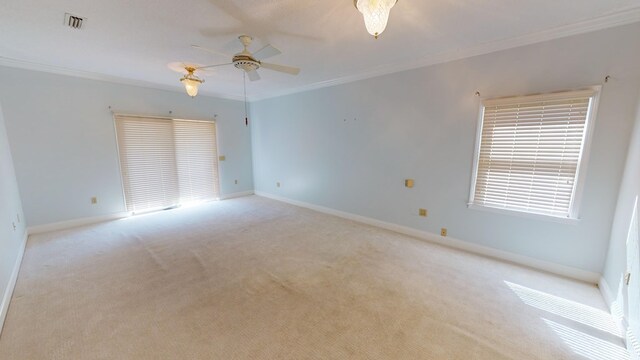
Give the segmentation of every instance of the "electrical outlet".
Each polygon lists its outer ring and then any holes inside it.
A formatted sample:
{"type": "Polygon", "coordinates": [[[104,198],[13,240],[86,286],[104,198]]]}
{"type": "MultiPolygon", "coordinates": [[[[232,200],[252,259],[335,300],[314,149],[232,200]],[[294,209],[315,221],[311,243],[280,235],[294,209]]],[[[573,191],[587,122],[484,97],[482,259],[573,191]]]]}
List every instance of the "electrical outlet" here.
{"type": "Polygon", "coordinates": [[[281,187],[281,183],[279,182],[277,182],[276,185],[279,189],[281,187]]]}
{"type": "Polygon", "coordinates": [[[448,236],[447,235],[447,228],[441,228],[441,232],[440,235],[444,237],[448,236]]]}
{"type": "Polygon", "coordinates": [[[419,209],[419,216],[423,217],[427,217],[427,215],[428,213],[426,209],[421,209],[423,208],[419,209]]]}
{"type": "Polygon", "coordinates": [[[95,204],[93,205],[97,204],[97,197],[92,197],[91,200],[91,204],[95,204]]]}

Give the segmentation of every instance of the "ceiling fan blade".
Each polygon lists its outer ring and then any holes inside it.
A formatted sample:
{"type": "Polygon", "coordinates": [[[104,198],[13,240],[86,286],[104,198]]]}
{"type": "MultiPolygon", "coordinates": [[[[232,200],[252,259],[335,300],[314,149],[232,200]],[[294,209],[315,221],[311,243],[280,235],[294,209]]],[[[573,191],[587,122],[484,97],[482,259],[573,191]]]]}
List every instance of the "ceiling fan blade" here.
{"type": "Polygon", "coordinates": [[[221,52],[197,45],[191,45],[192,48],[200,50],[214,54],[221,56],[227,57],[228,58],[232,58],[232,56],[221,52]]]}
{"type": "Polygon", "coordinates": [[[176,72],[186,74],[187,72],[185,68],[190,66],[194,66],[194,65],[182,62],[174,62],[167,64],[167,67],[172,70],[176,72]]]}
{"type": "Polygon", "coordinates": [[[301,72],[299,68],[289,66],[266,63],[261,62],[261,67],[272,70],[289,74],[293,75],[297,75],[301,72]]]}
{"type": "Polygon", "coordinates": [[[204,66],[200,66],[196,68],[196,70],[205,69],[216,67],[228,65],[230,65],[233,63],[224,63],[222,64],[208,65],[204,66]]]}
{"type": "Polygon", "coordinates": [[[253,56],[256,59],[260,60],[275,56],[281,54],[281,51],[274,47],[270,44],[268,44],[262,48],[254,53],[253,56]]]}
{"type": "Polygon", "coordinates": [[[256,70],[255,69],[247,72],[248,76],[251,81],[256,81],[260,80],[260,76],[256,70]]]}

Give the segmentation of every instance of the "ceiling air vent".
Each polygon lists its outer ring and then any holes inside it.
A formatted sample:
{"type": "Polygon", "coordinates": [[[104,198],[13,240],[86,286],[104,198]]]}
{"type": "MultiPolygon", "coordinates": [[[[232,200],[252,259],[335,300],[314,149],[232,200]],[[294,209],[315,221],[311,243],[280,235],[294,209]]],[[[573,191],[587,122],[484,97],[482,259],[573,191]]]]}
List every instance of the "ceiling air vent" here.
{"type": "Polygon", "coordinates": [[[65,20],[64,25],[65,25],[74,29],[81,29],[83,25],[83,22],[87,19],[78,16],[67,13],[65,13],[65,20]]]}

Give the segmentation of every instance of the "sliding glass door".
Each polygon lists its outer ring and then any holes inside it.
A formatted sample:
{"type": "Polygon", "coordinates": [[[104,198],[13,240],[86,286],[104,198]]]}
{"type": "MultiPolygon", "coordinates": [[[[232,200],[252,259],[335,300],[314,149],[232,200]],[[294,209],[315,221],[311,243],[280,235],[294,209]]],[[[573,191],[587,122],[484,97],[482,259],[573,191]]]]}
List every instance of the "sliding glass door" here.
{"type": "Polygon", "coordinates": [[[165,208],[188,202],[219,198],[216,134],[215,122],[209,121],[200,121],[133,116],[115,115],[115,122],[124,194],[127,210],[133,212],[138,212],[165,208]]]}

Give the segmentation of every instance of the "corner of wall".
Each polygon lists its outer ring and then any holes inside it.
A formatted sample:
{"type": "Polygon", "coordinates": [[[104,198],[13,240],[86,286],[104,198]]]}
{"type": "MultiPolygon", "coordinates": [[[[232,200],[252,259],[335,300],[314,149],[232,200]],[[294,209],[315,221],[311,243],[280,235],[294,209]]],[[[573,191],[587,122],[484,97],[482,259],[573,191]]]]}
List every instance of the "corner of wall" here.
{"type": "Polygon", "coordinates": [[[621,304],[616,300],[619,296],[615,296],[611,288],[605,278],[602,275],[599,280],[597,285],[603,298],[619,329],[621,333],[625,333],[628,324],[627,324],[621,304]]]}
{"type": "Polygon", "coordinates": [[[16,283],[28,236],[26,229],[20,196],[8,138],[3,115],[0,107],[0,200],[0,216],[1,220],[0,236],[0,331],[6,317],[13,292],[16,283]]]}
{"type": "Polygon", "coordinates": [[[29,235],[27,231],[24,231],[21,243],[19,246],[19,251],[17,255],[14,263],[9,281],[6,287],[0,303],[0,335],[1,335],[3,327],[8,311],[9,307],[12,297],[17,281],[19,272],[26,247],[27,240],[29,235]]]}
{"type": "MultiPolygon", "coordinates": [[[[635,122],[629,146],[623,175],[619,186],[617,202],[610,234],[608,250],[603,270],[603,274],[598,284],[601,293],[616,322],[621,329],[623,334],[627,334],[630,319],[627,310],[630,306],[636,306],[640,304],[629,304],[625,282],[624,278],[629,267],[628,260],[628,241],[632,233],[635,212],[638,211],[640,191],[640,98],[639,96],[635,118],[635,122]]],[[[638,91],[640,96],[640,85],[638,91]]]]}

